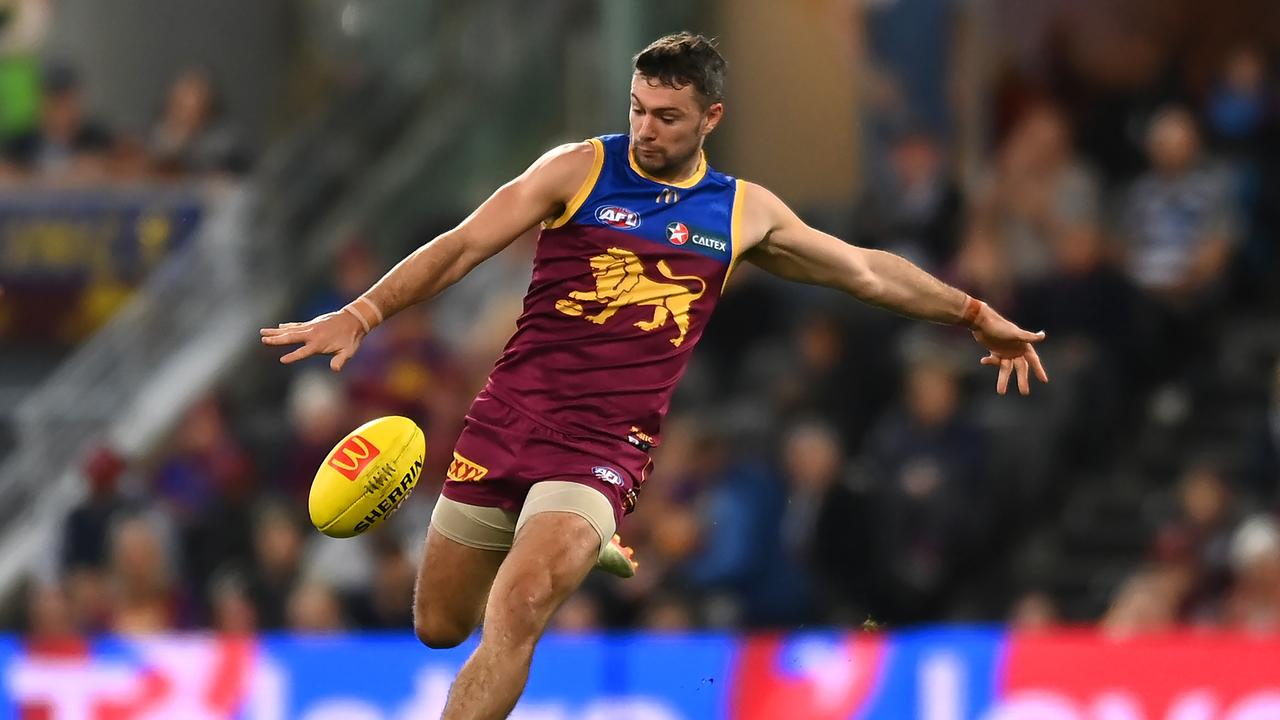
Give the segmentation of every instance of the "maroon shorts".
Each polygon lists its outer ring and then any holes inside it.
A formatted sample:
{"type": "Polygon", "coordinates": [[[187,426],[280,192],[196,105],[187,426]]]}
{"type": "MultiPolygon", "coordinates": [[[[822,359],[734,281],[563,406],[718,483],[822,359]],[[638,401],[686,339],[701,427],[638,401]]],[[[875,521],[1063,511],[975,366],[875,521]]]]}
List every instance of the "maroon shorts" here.
{"type": "Polygon", "coordinates": [[[649,454],[622,438],[616,439],[570,435],[551,428],[486,392],[481,392],[466,417],[463,431],[456,445],[443,490],[443,496],[458,502],[519,512],[531,487],[538,482],[552,480],[580,483],[599,490],[610,500],[619,528],[623,516],[634,509],[637,492],[649,468],[649,454]]]}

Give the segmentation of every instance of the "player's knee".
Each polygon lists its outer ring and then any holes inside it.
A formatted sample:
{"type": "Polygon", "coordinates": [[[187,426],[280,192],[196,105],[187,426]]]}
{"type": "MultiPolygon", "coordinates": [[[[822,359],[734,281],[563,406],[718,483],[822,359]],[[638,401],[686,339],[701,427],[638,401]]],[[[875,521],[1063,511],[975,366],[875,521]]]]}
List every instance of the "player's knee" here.
{"type": "Polygon", "coordinates": [[[491,607],[491,614],[486,623],[501,627],[501,636],[517,643],[531,642],[540,636],[558,601],[555,585],[546,574],[533,572],[513,582],[508,593],[502,600],[491,607]]]}
{"type": "Polygon", "coordinates": [[[473,628],[463,623],[428,612],[418,612],[414,618],[415,633],[419,640],[428,647],[434,649],[444,649],[456,647],[464,642],[470,635],[473,628]]]}

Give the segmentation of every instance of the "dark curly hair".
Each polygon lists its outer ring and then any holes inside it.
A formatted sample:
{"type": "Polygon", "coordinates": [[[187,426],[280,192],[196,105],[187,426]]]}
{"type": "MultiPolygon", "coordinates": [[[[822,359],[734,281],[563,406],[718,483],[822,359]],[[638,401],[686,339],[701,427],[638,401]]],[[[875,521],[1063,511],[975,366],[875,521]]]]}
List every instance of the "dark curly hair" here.
{"type": "Polygon", "coordinates": [[[721,101],[723,97],[727,63],[716,48],[713,41],[701,35],[687,32],[679,32],[657,39],[634,57],[633,61],[636,72],[647,78],[653,79],[668,87],[679,89],[687,85],[692,85],[704,101],[704,107],[721,101]]]}

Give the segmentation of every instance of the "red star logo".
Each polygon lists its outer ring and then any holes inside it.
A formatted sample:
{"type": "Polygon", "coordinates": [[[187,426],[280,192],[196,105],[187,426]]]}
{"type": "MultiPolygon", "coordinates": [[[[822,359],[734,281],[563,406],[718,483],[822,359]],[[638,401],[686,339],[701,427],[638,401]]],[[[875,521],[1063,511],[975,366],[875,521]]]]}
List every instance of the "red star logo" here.
{"type": "Polygon", "coordinates": [[[666,229],[666,233],[668,241],[675,245],[683,245],[689,240],[689,233],[688,229],[683,223],[677,222],[671,222],[666,229]]]}

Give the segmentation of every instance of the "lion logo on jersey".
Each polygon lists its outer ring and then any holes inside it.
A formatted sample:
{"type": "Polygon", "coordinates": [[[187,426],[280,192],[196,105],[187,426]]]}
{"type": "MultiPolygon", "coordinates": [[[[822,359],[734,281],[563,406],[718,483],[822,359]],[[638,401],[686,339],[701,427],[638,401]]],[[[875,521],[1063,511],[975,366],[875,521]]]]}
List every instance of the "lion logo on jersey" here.
{"type": "Polygon", "coordinates": [[[604,325],[620,308],[634,305],[655,307],[652,319],[635,322],[634,326],[649,333],[666,325],[668,319],[673,319],[679,334],[669,341],[677,348],[682,344],[688,331],[690,306],[706,291],[706,283],[701,277],[674,275],[664,259],[658,261],[657,268],[664,277],[673,281],[695,281],[700,285],[696,292],[676,282],[662,282],[647,278],[645,266],[634,252],[619,248],[610,248],[605,252],[590,259],[591,271],[597,287],[594,291],[571,291],[568,298],[557,301],[555,308],[566,315],[579,316],[584,312],[581,302],[601,302],[605,305],[598,313],[583,316],[585,320],[604,325]]]}

